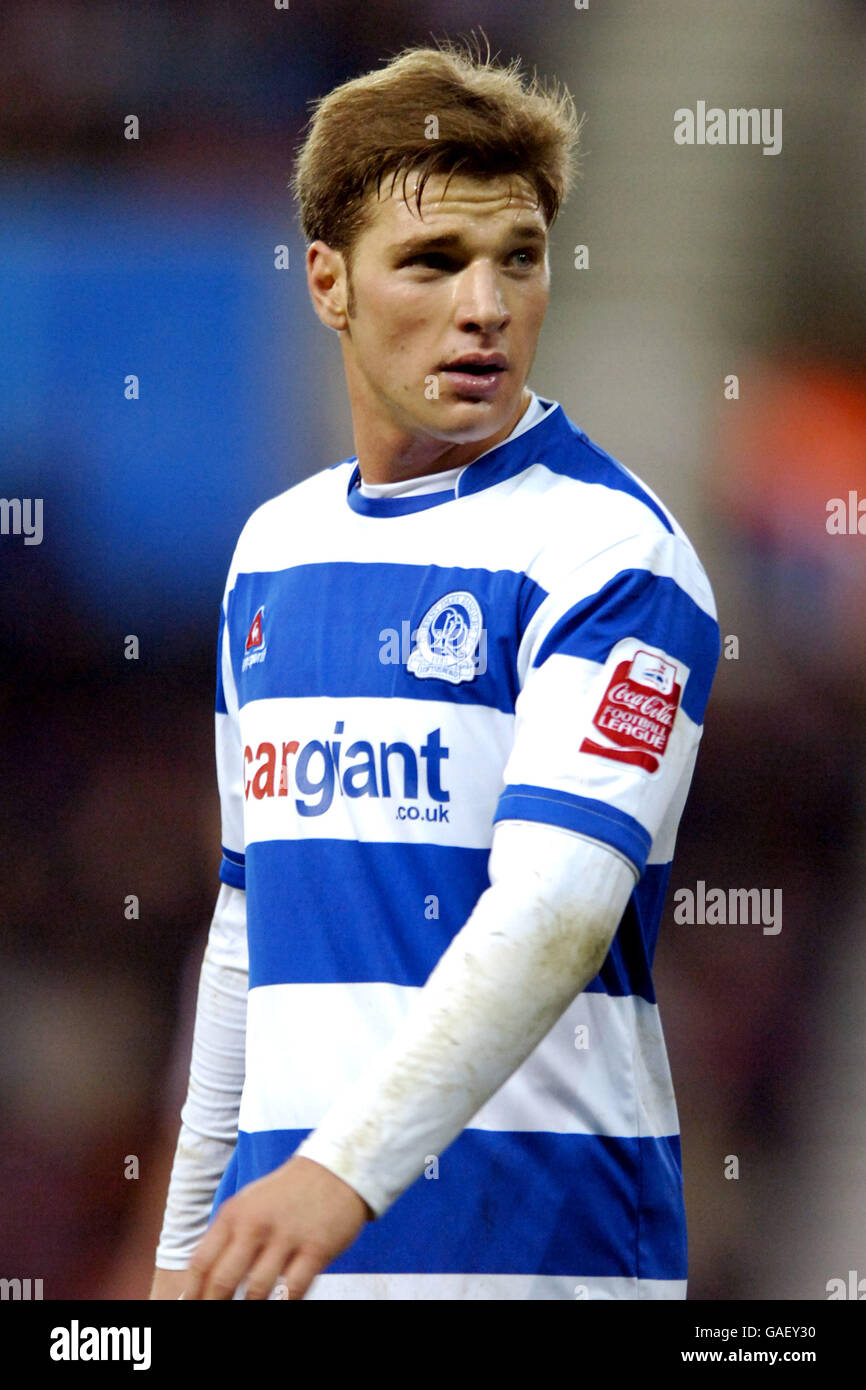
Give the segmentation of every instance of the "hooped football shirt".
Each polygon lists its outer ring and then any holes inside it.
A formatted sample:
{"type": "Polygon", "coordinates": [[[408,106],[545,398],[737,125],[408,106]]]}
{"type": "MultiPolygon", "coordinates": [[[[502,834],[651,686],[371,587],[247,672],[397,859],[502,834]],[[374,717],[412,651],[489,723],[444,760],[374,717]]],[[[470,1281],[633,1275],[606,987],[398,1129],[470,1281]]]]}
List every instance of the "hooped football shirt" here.
{"type": "Polygon", "coordinates": [[[639,478],[593,443],[554,402],[536,396],[510,438],[421,491],[361,489],[356,457],[326,468],[257,509],[244,528],[231,563],[220,619],[216,725],[223,832],[222,881],[246,891],[249,962],[246,1068],[237,1146],[213,1205],[286,1160],[387,1042],[489,882],[487,865],[494,824],[508,818],[556,825],[601,844],[631,866],[636,885],[603,965],[542,1041],[439,1158],[435,1183],[419,1178],[316,1280],[308,1297],[685,1297],[686,1237],[678,1118],[651,970],[679,823],[691,780],[721,643],[712,589],[692,545],[668,509],[639,478]]]}

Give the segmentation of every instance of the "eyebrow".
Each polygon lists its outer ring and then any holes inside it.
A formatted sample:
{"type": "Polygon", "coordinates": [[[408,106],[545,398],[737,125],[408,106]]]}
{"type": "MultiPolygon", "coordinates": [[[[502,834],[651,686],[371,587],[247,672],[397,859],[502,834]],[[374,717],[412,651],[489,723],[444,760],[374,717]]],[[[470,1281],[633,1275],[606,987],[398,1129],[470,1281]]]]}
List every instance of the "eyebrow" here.
{"type": "MultiPolygon", "coordinates": [[[[452,249],[464,243],[462,233],[454,232],[426,236],[420,235],[395,244],[391,249],[394,254],[401,255],[437,250],[452,249]]],[[[534,223],[516,225],[508,235],[508,240],[546,242],[547,232],[534,223]]]]}

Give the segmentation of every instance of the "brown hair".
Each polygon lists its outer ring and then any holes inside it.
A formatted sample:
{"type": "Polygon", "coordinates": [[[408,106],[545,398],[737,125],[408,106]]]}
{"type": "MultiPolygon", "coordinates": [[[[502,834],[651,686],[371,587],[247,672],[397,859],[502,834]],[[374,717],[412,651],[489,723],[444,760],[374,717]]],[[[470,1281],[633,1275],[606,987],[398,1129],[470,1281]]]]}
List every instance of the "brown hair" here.
{"type": "Polygon", "coordinates": [[[299,203],[302,228],[308,242],[321,239],[348,258],[354,242],[370,218],[369,194],[380,196],[382,179],[390,173],[392,193],[401,173],[403,198],[410,173],[418,175],[414,198],[419,212],[423,188],[430,174],[523,175],[534,188],[548,226],[554,221],[577,172],[576,154],[582,120],[577,119],[572,98],[565,89],[542,87],[536,76],[525,78],[516,59],[506,66],[498,65],[477,48],[444,40],[439,47],[418,46],[405,49],[383,68],[342,84],[316,102],[290,185],[299,203]],[[428,138],[432,116],[439,122],[436,138],[428,138]]]}

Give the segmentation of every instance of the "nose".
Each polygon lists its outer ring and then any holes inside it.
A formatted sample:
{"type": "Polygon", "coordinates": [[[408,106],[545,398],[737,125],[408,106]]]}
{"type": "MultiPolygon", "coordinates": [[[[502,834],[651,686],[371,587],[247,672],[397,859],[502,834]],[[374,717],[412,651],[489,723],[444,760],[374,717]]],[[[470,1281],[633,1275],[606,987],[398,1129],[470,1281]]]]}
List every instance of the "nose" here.
{"type": "Polygon", "coordinates": [[[489,261],[477,260],[467,266],[457,278],[457,283],[455,287],[457,322],[460,328],[467,331],[480,331],[486,333],[503,330],[510,321],[511,316],[504,303],[496,271],[489,261]]]}

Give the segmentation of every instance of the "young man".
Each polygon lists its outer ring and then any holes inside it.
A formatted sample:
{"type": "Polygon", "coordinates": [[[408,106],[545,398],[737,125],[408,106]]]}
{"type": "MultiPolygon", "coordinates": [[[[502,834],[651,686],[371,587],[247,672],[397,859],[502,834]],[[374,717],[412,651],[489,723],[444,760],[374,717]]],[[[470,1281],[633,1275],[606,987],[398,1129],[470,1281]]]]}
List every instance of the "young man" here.
{"type": "Polygon", "coordinates": [[[712,589],[685,533],[648,487],[526,385],[549,296],[547,234],[570,185],[578,131],[571,99],[451,46],[407,51],[383,70],[341,86],[319,104],[296,169],[311,297],[320,321],[340,335],[357,455],[320,471],[257,510],[240,536],[223,599],[216,720],[224,850],[221,887],[202,973],[190,1082],[158,1255],[153,1298],[684,1298],[686,1246],[678,1120],[650,971],[679,821],[689,787],[720,645],[712,589]]]}

